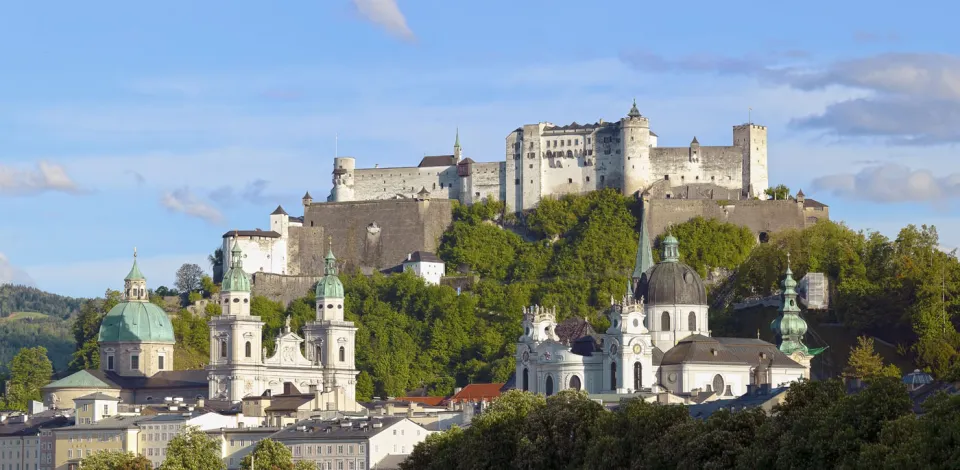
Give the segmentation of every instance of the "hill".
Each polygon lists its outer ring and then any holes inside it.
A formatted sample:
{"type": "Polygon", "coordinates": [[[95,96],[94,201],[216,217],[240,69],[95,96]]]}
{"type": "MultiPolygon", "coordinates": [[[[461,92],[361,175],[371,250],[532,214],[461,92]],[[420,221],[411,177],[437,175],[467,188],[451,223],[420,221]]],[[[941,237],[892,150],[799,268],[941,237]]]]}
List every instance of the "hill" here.
{"type": "Polygon", "coordinates": [[[52,294],[32,287],[6,284],[0,287],[0,377],[6,374],[6,365],[20,349],[26,347],[43,346],[47,349],[49,358],[57,371],[65,370],[75,347],[75,342],[71,329],[73,320],[77,315],[84,300],[52,294]]]}

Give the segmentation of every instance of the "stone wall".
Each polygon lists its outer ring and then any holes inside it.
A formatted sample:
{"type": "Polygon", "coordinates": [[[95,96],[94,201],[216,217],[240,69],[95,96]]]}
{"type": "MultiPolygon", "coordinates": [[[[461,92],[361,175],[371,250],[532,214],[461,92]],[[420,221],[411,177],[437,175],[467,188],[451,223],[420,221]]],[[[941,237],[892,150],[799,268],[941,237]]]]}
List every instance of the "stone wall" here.
{"type": "Polygon", "coordinates": [[[294,300],[306,296],[311,289],[315,288],[316,284],[322,276],[302,276],[284,275],[260,272],[255,272],[252,276],[253,283],[252,288],[252,294],[266,297],[271,300],[280,302],[285,306],[294,300]]]}
{"type": "Polygon", "coordinates": [[[353,187],[355,200],[378,200],[395,198],[398,194],[408,198],[414,198],[423,187],[434,197],[455,199],[459,198],[459,187],[460,183],[456,166],[440,166],[438,167],[416,167],[361,169],[355,169],[353,187]]]}
{"type": "Polygon", "coordinates": [[[682,223],[697,216],[701,216],[708,219],[714,219],[747,227],[759,237],[764,233],[770,233],[788,229],[801,229],[819,220],[826,220],[830,217],[826,210],[819,211],[817,220],[808,220],[811,211],[803,209],[801,204],[793,200],[770,201],[754,200],[726,201],[702,200],[654,199],[649,201],[650,207],[648,222],[651,236],[658,236],[667,230],[669,226],[682,223]]]}
{"type": "Polygon", "coordinates": [[[298,263],[297,273],[301,275],[322,275],[323,258],[326,254],[328,237],[332,240],[334,252],[339,262],[340,269],[346,272],[379,270],[396,266],[412,251],[436,252],[442,235],[452,222],[453,200],[445,199],[420,200],[406,199],[393,200],[315,203],[306,207],[302,230],[290,229],[298,238],[297,255],[291,258],[291,264],[298,263]]]}

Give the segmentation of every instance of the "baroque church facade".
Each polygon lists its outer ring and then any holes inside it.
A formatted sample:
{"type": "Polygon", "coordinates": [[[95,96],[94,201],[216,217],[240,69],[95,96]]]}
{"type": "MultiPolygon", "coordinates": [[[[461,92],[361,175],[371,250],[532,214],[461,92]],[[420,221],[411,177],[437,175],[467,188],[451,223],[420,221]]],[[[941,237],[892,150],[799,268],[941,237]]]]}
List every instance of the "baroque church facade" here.
{"type": "Polygon", "coordinates": [[[586,324],[573,333],[557,322],[555,309],[533,306],[524,311],[523,334],[518,340],[516,358],[516,388],[550,396],[564,389],[584,390],[591,394],[633,394],[667,392],[678,395],[712,392],[722,396],[739,396],[747,393],[750,386],[787,384],[810,376],[810,361],[823,349],[811,349],[802,344],[807,325],[800,316],[795,281],[788,266],[782,285],[780,316],[770,325],[778,340],[777,346],[759,339],[712,337],[709,328],[708,308],[705,285],[695,270],[680,262],[677,238],[668,235],[664,240],[662,261],[654,266],[644,210],[641,215],[641,234],[633,280],[622,300],[612,299],[607,314],[611,326],[599,335],[586,324]]]}
{"type": "Polygon", "coordinates": [[[328,410],[356,411],[355,382],[358,372],[355,367],[355,325],[344,319],[344,292],[342,283],[337,276],[336,259],[330,249],[325,260],[325,275],[316,286],[316,320],[304,326],[304,338],[291,331],[290,317],[277,339],[274,354],[269,357],[261,342],[264,321],[250,314],[251,289],[249,276],[243,269],[242,250],[235,244],[231,251],[232,262],[222,281],[220,297],[222,314],[209,319],[210,334],[209,395],[211,400],[237,402],[248,396],[257,396],[265,393],[282,394],[286,382],[294,383],[301,391],[319,394],[319,401],[328,410]]]}
{"type": "Polygon", "coordinates": [[[228,405],[234,404],[249,396],[284,393],[284,383],[291,383],[304,393],[316,393],[319,406],[325,410],[360,411],[355,394],[356,369],[354,348],[356,327],[344,318],[344,288],[337,275],[336,259],[330,249],[325,260],[325,275],[318,285],[316,319],[304,326],[304,338],[291,331],[289,318],[277,339],[274,353],[270,356],[262,345],[263,320],[251,313],[251,278],[243,269],[243,254],[238,244],[231,249],[232,265],[224,275],[218,300],[223,314],[210,317],[210,358],[206,369],[174,370],[175,333],[169,317],[161,308],[150,302],[145,276],[140,272],[135,253],[133,267],[124,280],[122,300],[103,317],[98,336],[99,368],[80,371],[42,387],[44,400],[49,406],[71,408],[74,398],[98,392],[115,397],[127,404],[159,404],[167,397],[206,399],[228,405]]]}

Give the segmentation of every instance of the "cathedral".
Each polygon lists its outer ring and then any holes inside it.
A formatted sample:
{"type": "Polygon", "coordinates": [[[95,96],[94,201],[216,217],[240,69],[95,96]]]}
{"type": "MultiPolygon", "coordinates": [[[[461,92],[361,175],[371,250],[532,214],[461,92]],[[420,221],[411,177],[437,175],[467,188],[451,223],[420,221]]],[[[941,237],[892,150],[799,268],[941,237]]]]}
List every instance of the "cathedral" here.
{"type": "Polygon", "coordinates": [[[206,399],[228,405],[240,402],[244,397],[284,393],[284,383],[292,383],[303,393],[315,393],[319,404],[324,410],[359,411],[355,396],[355,325],[344,318],[344,288],[337,275],[337,260],[330,249],[325,259],[325,275],[316,287],[316,319],[303,326],[304,338],[291,331],[290,318],[279,335],[272,356],[262,345],[263,320],[251,313],[251,278],[243,269],[243,255],[236,242],[231,250],[232,264],[224,275],[218,300],[223,312],[209,319],[210,358],[206,369],[174,370],[175,333],[168,314],[150,301],[145,276],[140,272],[135,253],[133,267],[124,280],[123,299],[103,317],[98,336],[99,368],[80,371],[42,387],[44,399],[50,407],[72,407],[73,398],[97,392],[113,396],[128,404],[161,404],[166,397],[206,399]]]}
{"type": "Polygon", "coordinates": [[[680,261],[677,239],[669,234],[663,241],[662,261],[654,265],[644,209],[641,214],[641,233],[633,281],[623,299],[613,300],[606,313],[611,325],[602,335],[594,333],[588,323],[575,320],[581,326],[572,328],[565,322],[558,325],[555,309],[533,306],[524,311],[523,334],[518,341],[516,356],[516,388],[549,396],[566,389],[584,390],[591,394],[631,394],[667,392],[678,395],[708,392],[734,397],[748,393],[748,386],[779,385],[810,377],[810,362],[822,349],[807,348],[802,340],[808,326],[800,316],[795,281],[788,266],[782,284],[780,314],[770,326],[777,338],[777,346],[759,339],[712,337],[709,327],[707,296],[703,281],[695,270],[680,261]]]}

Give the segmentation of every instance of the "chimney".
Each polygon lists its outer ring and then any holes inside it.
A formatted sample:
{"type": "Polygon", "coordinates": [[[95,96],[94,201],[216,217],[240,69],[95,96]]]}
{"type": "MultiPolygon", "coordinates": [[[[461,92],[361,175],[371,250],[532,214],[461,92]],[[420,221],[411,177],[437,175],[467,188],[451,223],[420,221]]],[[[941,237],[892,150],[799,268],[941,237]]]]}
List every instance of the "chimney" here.
{"type": "Polygon", "coordinates": [[[408,253],[407,257],[407,261],[411,261],[412,259],[412,253],[408,253]]]}
{"type": "Polygon", "coordinates": [[[199,408],[203,408],[205,404],[205,400],[202,398],[198,398],[196,401],[196,407],[199,408]]]}

